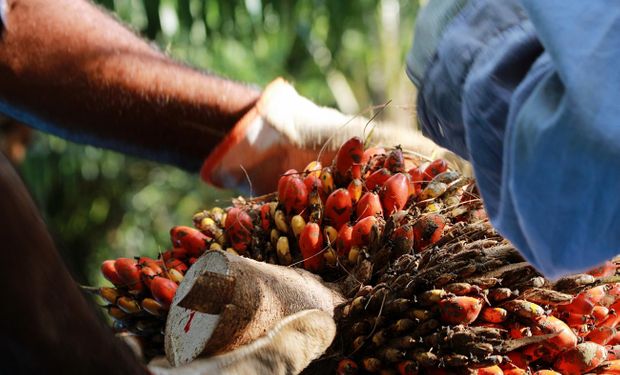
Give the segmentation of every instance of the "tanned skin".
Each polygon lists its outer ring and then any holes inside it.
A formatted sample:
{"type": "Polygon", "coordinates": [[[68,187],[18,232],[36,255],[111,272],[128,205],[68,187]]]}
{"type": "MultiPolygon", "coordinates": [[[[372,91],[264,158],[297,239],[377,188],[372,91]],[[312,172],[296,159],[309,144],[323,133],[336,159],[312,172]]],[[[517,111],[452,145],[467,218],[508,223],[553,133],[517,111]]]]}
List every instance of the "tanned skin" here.
{"type": "MultiPolygon", "coordinates": [[[[35,127],[72,139],[179,165],[197,171],[203,159],[245,112],[254,105],[259,95],[256,89],[203,73],[171,60],[117,22],[114,18],[85,0],[0,0],[5,9],[0,40],[0,111],[35,127]]],[[[36,208],[19,178],[5,158],[0,154],[0,239],[2,254],[0,265],[0,283],[3,287],[3,302],[0,311],[0,373],[101,374],[129,374],[146,372],[130,352],[92,312],[62,262],[36,208]]]]}
{"type": "Polygon", "coordinates": [[[220,142],[229,129],[255,104],[260,92],[255,88],[201,72],[172,60],[140,38],[102,10],[85,0],[1,0],[6,2],[3,28],[0,40],[0,110],[30,125],[75,141],[103,146],[136,155],[174,164],[196,171],[211,149],[220,142]]]}

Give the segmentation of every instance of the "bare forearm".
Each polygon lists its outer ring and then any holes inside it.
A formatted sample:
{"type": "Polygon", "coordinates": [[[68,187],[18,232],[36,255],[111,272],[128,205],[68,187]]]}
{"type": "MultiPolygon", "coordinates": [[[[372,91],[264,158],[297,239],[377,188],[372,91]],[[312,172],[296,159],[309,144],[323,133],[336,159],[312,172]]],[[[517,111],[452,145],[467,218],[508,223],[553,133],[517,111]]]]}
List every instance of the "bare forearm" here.
{"type": "Polygon", "coordinates": [[[256,102],[259,92],[255,89],[194,70],[171,60],[85,0],[8,0],[5,27],[0,45],[0,108],[32,125],[74,140],[100,145],[197,169],[201,161],[240,117],[256,102]]]}

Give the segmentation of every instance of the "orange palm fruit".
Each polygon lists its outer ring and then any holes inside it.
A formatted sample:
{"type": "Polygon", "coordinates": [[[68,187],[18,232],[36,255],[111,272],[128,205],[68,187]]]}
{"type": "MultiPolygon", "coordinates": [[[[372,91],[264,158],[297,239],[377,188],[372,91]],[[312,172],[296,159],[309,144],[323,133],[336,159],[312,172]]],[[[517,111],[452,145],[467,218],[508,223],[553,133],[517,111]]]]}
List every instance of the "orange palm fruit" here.
{"type": "Polygon", "coordinates": [[[166,307],[169,307],[171,304],[177,289],[178,285],[173,281],[164,277],[156,276],[151,282],[151,292],[155,300],[156,300],[166,307]]]}
{"type": "Polygon", "coordinates": [[[234,250],[244,253],[251,244],[252,236],[252,228],[253,230],[252,220],[246,211],[238,207],[234,207],[228,210],[225,223],[224,224],[227,236],[231,243],[234,250]]]}
{"type": "Polygon", "coordinates": [[[339,178],[347,181],[352,178],[361,178],[361,164],[364,152],[363,140],[359,137],[353,137],[341,145],[337,153],[333,163],[335,171],[339,178]]]}
{"type": "Polygon", "coordinates": [[[123,284],[123,282],[117,272],[115,265],[115,260],[107,260],[102,263],[101,270],[104,277],[115,285],[119,286],[123,284]]]}
{"type": "Polygon", "coordinates": [[[483,304],[481,300],[477,298],[466,296],[456,296],[450,297],[444,299],[439,302],[439,309],[442,320],[446,323],[455,325],[462,324],[472,324],[477,318],[481,311],[483,304]]]}
{"type": "Polygon", "coordinates": [[[385,182],[380,192],[382,206],[386,217],[404,208],[407,202],[409,195],[409,189],[408,178],[402,173],[396,173],[385,182]]]}
{"type": "MultiPolygon", "coordinates": [[[[187,226],[174,226],[170,231],[171,241],[175,247],[181,247],[186,249],[189,256],[199,256],[208,249],[210,238],[208,237],[198,230],[187,226]]],[[[174,257],[174,250],[173,255],[174,257]]]]}
{"type": "Polygon", "coordinates": [[[351,197],[347,189],[340,188],[332,192],[327,199],[324,212],[326,220],[339,231],[342,225],[346,223],[350,220],[353,209],[351,197]]]}
{"type": "Polygon", "coordinates": [[[304,268],[311,271],[320,271],[323,267],[324,261],[324,257],[316,255],[323,249],[323,238],[320,226],[316,223],[311,222],[306,224],[299,238],[299,247],[303,258],[304,268]]]}
{"type": "Polygon", "coordinates": [[[576,346],[561,353],[556,359],[553,366],[554,369],[564,375],[578,375],[586,373],[602,364],[607,359],[607,351],[604,346],[591,342],[584,342],[576,346]]]}
{"type": "Polygon", "coordinates": [[[374,191],[377,189],[382,187],[385,183],[391,176],[391,174],[386,168],[382,168],[372,173],[366,178],[365,182],[366,188],[370,191],[374,191]]]}

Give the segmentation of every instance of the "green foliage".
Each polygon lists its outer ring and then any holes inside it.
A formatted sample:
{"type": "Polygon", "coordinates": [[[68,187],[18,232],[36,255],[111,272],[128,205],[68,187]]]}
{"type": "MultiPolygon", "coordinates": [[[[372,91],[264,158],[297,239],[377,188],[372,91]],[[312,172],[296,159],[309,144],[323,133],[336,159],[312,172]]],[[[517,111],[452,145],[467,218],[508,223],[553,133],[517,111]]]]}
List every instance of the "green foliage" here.
{"type": "MultiPolygon", "coordinates": [[[[359,0],[354,2],[321,0],[98,0],[100,4],[112,11],[143,35],[153,40],[173,57],[222,76],[263,86],[279,75],[291,80],[302,94],[322,104],[334,106],[348,112],[356,112],[368,106],[392,99],[396,106],[411,103],[412,92],[403,70],[405,55],[410,43],[418,2],[402,0],[359,0]]],[[[175,224],[189,224],[195,211],[231,197],[232,193],[216,190],[201,183],[196,175],[92,147],[76,145],[57,138],[40,134],[20,170],[37,201],[68,265],[80,282],[101,283],[97,269],[102,260],[117,256],[153,255],[169,246],[168,229],[175,224]]],[[[412,121],[410,112],[396,111],[392,119],[412,121]]]]}

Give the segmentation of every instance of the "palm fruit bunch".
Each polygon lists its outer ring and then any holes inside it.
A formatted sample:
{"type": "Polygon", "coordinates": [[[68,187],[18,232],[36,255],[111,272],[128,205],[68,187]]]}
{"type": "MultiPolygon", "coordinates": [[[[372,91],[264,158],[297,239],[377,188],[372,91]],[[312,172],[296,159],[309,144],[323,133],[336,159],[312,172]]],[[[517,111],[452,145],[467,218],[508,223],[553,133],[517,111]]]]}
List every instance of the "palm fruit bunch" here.
{"type": "Polygon", "coordinates": [[[419,158],[397,147],[388,152],[381,148],[364,149],[363,141],[357,136],[342,144],[330,166],[322,167],[320,162],[312,162],[301,172],[293,169],[285,172],[279,179],[276,193],[252,199],[236,198],[233,206],[224,212],[219,208],[198,212],[193,219],[195,227],[217,242],[222,249],[258,260],[284,265],[299,264],[308,270],[329,278],[339,278],[363,260],[371,258],[381,247],[390,253],[384,262],[414,250],[419,251],[440,239],[444,231],[454,223],[472,219],[479,220],[485,217],[472,180],[449,170],[447,162],[441,159],[419,166],[419,158]]]}
{"type": "Polygon", "coordinates": [[[473,180],[449,169],[446,160],[429,160],[402,149],[365,148],[362,139],[355,137],[343,144],[328,167],[313,161],[303,171],[289,170],[280,177],[275,193],[253,198],[238,197],[227,209],[217,207],[194,214],[193,227],[174,227],[171,231],[172,248],[155,260],[146,258],[110,260],[103,263],[102,272],[116,287],[95,289],[109,304],[107,308],[118,329],[141,336],[154,355],[163,352],[161,334],[170,302],[185,272],[205,250],[221,250],[273,264],[302,267],[338,284],[348,300],[334,310],[339,332],[331,348],[305,371],[309,373],[454,374],[620,374],[620,359],[616,360],[620,336],[616,329],[620,316],[620,287],[616,261],[607,263],[599,269],[550,282],[522,259],[518,252],[490,226],[473,180]],[[147,333],[137,325],[158,328],[147,333]]]}
{"type": "Polygon", "coordinates": [[[338,374],[372,373],[397,374],[620,374],[620,361],[615,358],[619,354],[620,334],[615,328],[620,320],[620,285],[616,276],[617,264],[612,262],[587,274],[574,275],[551,283],[524,261],[513,247],[494,232],[487,223],[469,223],[454,226],[433,246],[420,253],[403,255],[356,292],[346,303],[337,308],[335,317],[339,332],[330,352],[325,356],[338,374]]]}
{"type": "Polygon", "coordinates": [[[178,226],[171,229],[172,248],[160,254],[156,260],[148,257],[124,258],[104,261],[101,267],[102,274],[115,287],[82,287],[87,291],[97,295],[106,302],[105,309],[114,322],[113,327],[117,333],[131,334],[134,338],[139,340],[144,357],[148,359],[164,354],[164,330],[167,314],[178,286],[183,279],[186,272],[199,256],[207,250],[211,242],[206,236],[196,229],[189,227],[178,226]]]}

